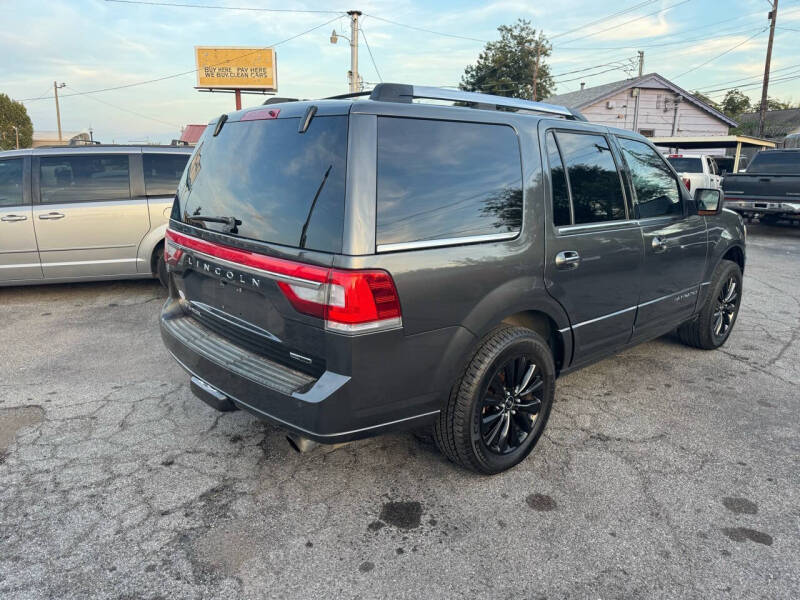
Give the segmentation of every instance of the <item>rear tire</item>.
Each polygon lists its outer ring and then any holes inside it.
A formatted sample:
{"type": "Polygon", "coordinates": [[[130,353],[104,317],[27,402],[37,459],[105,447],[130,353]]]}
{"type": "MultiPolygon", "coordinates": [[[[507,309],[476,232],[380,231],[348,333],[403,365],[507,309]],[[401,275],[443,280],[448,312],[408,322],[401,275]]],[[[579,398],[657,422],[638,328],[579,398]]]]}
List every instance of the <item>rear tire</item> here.
{"type": "Polygon", "coordinates": [[[168,288],[168,274],[164,257],[164,247],[162,243],[156,250],[154,256],[154,263],[153,267],[154,273],[163,287],[168,288]]]}
{"type": "Polygon", "coordinates": [[[709,292],[704,305],[697,317],[679,327],[677,331],[680,340],[686,345],[701,349],[711,350],[719,348],[727,341],[737,318],[742,296],[742,273],[738,264],[728,260],[722,260],[715,270],[711,282],[709,292]]]}
{"type": "Polygon", "coordinates": [[[534,448],[546,425],[554,398],[555,382],[555,366],[550,348],[538,334],[525,328],[504,326],[493,331],[485,337],[460,379],[455,383],[434,427],[434,437],[439,448],[450,460],[468,469],[485,474],[496,474],[511,468],[526,458],[534,448]]]}

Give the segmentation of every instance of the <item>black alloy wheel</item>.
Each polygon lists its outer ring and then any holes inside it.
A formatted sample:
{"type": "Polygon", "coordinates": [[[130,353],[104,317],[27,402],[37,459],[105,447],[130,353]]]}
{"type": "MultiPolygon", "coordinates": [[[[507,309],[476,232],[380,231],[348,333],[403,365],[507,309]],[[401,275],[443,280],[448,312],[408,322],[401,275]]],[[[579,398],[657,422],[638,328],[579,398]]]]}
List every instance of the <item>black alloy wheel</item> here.
{"type": "Polygon", "coordinates": [[[522,445],[533,430],[542,405],[542,394],[544,386],[541,370],[529,356],[519,356],[510,359],[495,370],[484,393],[482,401],[480,431],[482,440],[488,450],[494,454],[505,455],[515,451],[522,445]]]}
{"type": "Polygon", "coordinates": [[[731,275],[721,289],[717,297],[716,307],[713,315],[712,328],[712,332],[715,337],[725,337],[734,321],[738,307],[738,298],[739,294],[737,278],[732,274],[731,275]]]}

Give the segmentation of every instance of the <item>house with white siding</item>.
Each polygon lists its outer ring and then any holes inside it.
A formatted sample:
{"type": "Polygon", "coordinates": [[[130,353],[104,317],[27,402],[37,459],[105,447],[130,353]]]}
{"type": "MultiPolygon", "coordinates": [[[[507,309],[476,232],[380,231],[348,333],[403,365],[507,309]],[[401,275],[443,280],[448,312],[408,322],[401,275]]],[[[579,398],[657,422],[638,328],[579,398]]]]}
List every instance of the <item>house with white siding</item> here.
{"type": "Polygon", "coordinates": [[[738,126],[736,122],[720,112],[656,73],[649,73],[642,76],[588,88],[581,84],[581,90],[552,96],[543,101],[579,110],[591,122],[636,131],[648,137],[679,136],[691,137],[728,135],[729,128],[738,126]]]}

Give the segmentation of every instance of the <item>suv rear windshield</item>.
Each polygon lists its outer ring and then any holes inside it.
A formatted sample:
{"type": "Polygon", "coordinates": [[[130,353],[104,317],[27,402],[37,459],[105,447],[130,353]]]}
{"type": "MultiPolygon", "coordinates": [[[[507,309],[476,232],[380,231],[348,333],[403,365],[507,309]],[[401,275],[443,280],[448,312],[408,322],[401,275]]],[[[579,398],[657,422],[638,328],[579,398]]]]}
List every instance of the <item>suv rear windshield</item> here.
{"type": "Polygon", "coordinates": [[[676,157],[667,157],[668,161],[678,173],[702,173],[703,171],[702,162],[700,158],[676,157]]]}
{"type": "Polygon", "coordinates": [[[792,152],[775,151],[771,152],[757,153],[747,168],[747,173],[782,174],[789,174],[800,175],[800,152],[792,152]]]}
{"type": "Polygon", "coordinates": [[[347,116],[320,116],[313,119],[305,133],[298,133],[299,118],[226,122],[217,136],[206,134],[193,155],[178,191],[177,207],[182,221],[192,225],[249,239],[334,253],[341,251],[342,244],[347,140],[347,116]],[[234,218],[238,221],[235,230],[226,224],[196,218],[234,218]]]}

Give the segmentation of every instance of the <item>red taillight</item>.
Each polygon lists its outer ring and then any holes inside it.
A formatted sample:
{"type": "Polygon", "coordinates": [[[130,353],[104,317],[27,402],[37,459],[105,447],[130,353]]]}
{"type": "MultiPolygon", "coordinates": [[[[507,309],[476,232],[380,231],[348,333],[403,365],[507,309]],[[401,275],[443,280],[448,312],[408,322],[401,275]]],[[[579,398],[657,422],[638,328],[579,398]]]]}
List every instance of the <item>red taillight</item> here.
{"type": "Polygon", "coordinates": [[[169,238],[169,231],[165,240],[164,249],[164,260],[169,265],[176,265],[180,260],[183,254],[183,250],[176,246],[169,238]]]}
{"type": "Polygon", "coordinates": [[[401,327],[402,323],[401,309],[396,287],[389,273],[381,270],[345,270],[324,267],[275,258],[209,242],[168,230],[167,240],[221,259],[266,271],[267,275],[277,280],[278,286],[295,310],[303,314],[324,319],[327,328],[346,333],[357,333],[401,327]]]}
{"type": "Polygon", "coordinates": [[[681,158],[684,156],[681,154],[672,154],[668,155],[668,158],[681,158]]]}
{"type": "Polygon", "coordinates": [[[691,191],[691,180],[688,178],[682,178],[682,180],[684,184],[688,191],[691,191]]]}

